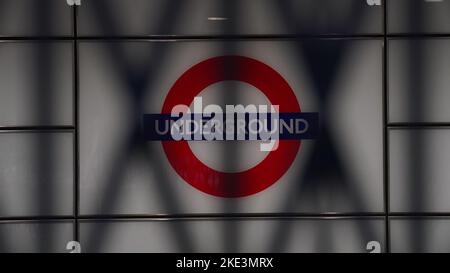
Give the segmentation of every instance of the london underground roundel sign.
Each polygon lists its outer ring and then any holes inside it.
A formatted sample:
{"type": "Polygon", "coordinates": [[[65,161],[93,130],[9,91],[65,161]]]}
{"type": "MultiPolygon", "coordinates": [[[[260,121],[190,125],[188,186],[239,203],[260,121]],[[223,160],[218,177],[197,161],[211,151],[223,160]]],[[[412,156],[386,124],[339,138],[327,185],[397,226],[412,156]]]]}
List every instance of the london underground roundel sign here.
{"type": "MultiPolygon", "coordinates": [[[[259,164],[247,170],[239,172],[222,172],[209,167],[199,160],[192,151],[185,140],[178,141],[172,140],[162,142],[163,148],[172,167],[185,181],[200,191],[216,196],[225,197],[242,197],[257,193],[269,187],[282,177],[290,167],[298,152],[301,143],[300,139],[280,139],[276,150],[271,151],[259,164]]],[[[240,81],[252,85],[265,94],[272,105],[278,105],[280,113],[300,113],[301,109],[294,92],[284,78],[276,71],[267,65],[257,60],[242,56],[220,56],[205,60],[188,69],[174,84],[168,93],[162,108],[162,114],[170,114],[175,105],[190,105],[198,94],[208,86],[223,81],[240,81]]]]}

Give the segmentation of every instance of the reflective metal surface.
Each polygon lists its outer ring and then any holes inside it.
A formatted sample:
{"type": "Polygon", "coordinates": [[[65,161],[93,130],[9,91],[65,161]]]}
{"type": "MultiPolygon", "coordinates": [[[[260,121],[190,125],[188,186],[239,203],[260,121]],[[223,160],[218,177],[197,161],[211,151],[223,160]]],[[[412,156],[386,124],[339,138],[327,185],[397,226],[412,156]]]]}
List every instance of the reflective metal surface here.
{"type": "MultiPolygon", "coordinates": [[[[449,132],[450,124],[448,75],[450,64],[448,39],[450,35],[449,1],[389,0],[147,0],[82,0],[80,7],[69,6],[64,0],[0,0],[0,252],[66,252],[67,241],[80,241],[85,252],[368,252],[367,243],[377,241],[385,252],[448,252],[446,236],[450,214],[449,132]],[[279,73],[294,92],[302,111],[319,113],[320,131],[316,140],[303,140],[293,163],[285,175],[264,191],[242,198],[220,198],[198,190],[182,179],[169,162],[160,142],[148,142],[142,137],[141,118],[145,113],[160,113],[167,93],[184,72],[205,59],[225,55],[245,55],[263,63],[279,73]]],[[[256,149],[258,142],[189,143],[189,148],[206,166],[223,171],[241,171],[255,166],[268,155],[256,149]]],[[[267,104],[269,99],[255,87],[242,82],[228,81],[207,86],[201,93],[206,103],[229,104],[246,103],[267,104]]]]}

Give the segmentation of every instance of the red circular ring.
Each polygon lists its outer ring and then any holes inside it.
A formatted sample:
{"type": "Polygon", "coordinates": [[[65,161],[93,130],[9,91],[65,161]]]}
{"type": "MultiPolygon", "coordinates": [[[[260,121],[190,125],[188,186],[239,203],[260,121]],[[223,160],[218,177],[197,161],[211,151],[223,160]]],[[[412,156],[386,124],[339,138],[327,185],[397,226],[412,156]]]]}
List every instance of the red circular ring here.
{"type": "MultiPolygon", "coordinates": [[[[207,166],[195,156],[186,141],[162,141],[163,148],[171,165],[180,176],[188,183],[202,192],[221,197],[242,197],[257,193],[270,186],[283,176],[294,160],[301,144],[300,140],[280,140],[278,149],[269,153],[264,160],[254,167],[244,171],[231,173],[218,171],[207,166]]],[[[189,106],[196,95],[210,85],[222,81],[232,80],[245,82],[252,85],[264,93],[273,105],[279,105],[279,112],[300,112],[300,106],[293,91],[283,77],[276,71],[267,65],[257,60],[241,56],[221,56],[208,59],[197,64],[186,71],[174,84],[168,93],[162,109],[162,113],[171,113],[172,108],[176,105],[181,104],[189,106]]]]}

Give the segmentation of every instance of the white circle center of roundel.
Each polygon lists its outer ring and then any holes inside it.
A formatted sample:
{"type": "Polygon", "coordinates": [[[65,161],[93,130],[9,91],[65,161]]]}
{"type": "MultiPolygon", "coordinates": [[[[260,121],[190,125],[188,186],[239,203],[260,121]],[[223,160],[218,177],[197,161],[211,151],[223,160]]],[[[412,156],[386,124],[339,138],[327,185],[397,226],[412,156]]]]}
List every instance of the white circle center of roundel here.
{"type": "MultiPolygon", "coordinates": [[[[243,141],[230,140],[226,141],[187,141],[192,151],[199,160],[209,167],[218,171],[227,172],[242,172],[254,167],[260,163],[269,153],[260,150],[260,145],[263,141],[243,141]]],[[[268,105],[269,110],[271,103],[263,93],[253,86],[244,82],[236,81],[223,81],[211,85],[200,92],[197,96],[201,96],[203,101],[203,109],[206,105],[213,104],[219,105],[225,111],[225,105],[236,105],[240,104],[244,106],[251,104],[258,106],[261,105],[268,105]]],[[[190,108],[193,109],[192,103],[190,108]]]]}

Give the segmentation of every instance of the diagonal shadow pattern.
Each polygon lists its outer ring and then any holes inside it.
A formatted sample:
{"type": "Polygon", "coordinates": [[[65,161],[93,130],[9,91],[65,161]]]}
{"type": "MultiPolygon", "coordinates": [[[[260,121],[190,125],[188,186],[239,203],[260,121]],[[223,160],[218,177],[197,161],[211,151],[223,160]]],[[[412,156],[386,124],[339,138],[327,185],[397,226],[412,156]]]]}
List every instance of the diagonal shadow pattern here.
{"type": "MultiPolygon", "coordinates": [[[[127,95],[131,96],[132,102],[131,106],[135,112],[135,120],[134,118],[132,129],[123,146],[119,148],[110,167],[111,172],[105,177],[107,186],[103,192],[101,199],[101,203],[107,205],[103,209],[110,212],[113,209],[120,192],[121,185],[123,181],[124,169],[130,156],[136,153],[144,153],[153,168],[158,179],[159,192],[162,196],[163,203],[169,211],[178,211],[180,206],[174,193],[168,187],[168,179],[160,162],[154,155],[156,152],[146,145],[140,129],[140,122],[143,112],[143,98],[147,87],[154,84],[157,67],[161,66],[165,57],[168,53],[166,48],[154,52],[147,60],[148,66],[143,68],[135,69],[129,65],[123,51],[123,44],[118,42],[116,43],[106,43],[108,53],[116,64],[114,68],[119,70],[119,75],[123,75],[123,79],[128,87],[127,95]]],[[[167,1],[165,6],[162,11],[161,21],[158,25],[161,33],[170,33],[176,23],[179,13],[186,1],[175,0],[177,1],[167,1]],[[167,18],[174,18],[168,22],[167,18]]],[[[92,4],[98,18],[98,22],[103,30],[117,29],[115,22],[108,5],[103,5],[99,2],[93,0],[92,4]]],[[[192,251],[193,247],[189,237],[185,226],[181,221],[179,225],[171,225],[175,239],[179,247],[180,251],[187,252],[192,251]]],[[[98,226],[87,236],[87,245],[86,249],[91,252],[98,252],[107,236],[108,229],[104,229],[98,226]]]]}
{"type": "MultiPolygon", "coordinates": [[[[354,210],[359,212],[366,211],[360,194],[351,186],[356,184],[343,166],[341,157],[337,151],[326,120],[322,120],[318,139],[315,141],[313,150],[307,164],[303,169],[304,173],[296,175],[298,182],[289,194],[284,210],[288,211],[293,205],[290,200],[294,198],[299,200],[303,194],[314,194],[316,200],[323,198],[324,190],[331,187],[341,188],[354,206],[354,210]],[[333,177],[338,179],[328,179],[333,177]]],[[[327,116],[327,103],[332,84],[349,49],[350,40],[341,40],[337,43],[324,42],[319,40],[297,42],[297,50],[298,58],[304,59],[312,76],[318,100],[318,112],[323,116],[327,116]]],[[[292,221],[284,221],[279,223],[272,237],[269,252],[281,252],[286,247],[291,233],[292,221]]],[[[310,31],[297,23],[288,0],[279,0],[276,8],[286,21],[286,25],[291,27],[294,33],[304,34],[310,31]]],[[[354,5],[347,19],[346,27],[351,30],[355,30],[356,23],[362,20],[363,13],[362,6],[354,5]]],[[[358,229],[364,241],[370,241],[375,235],[372,225],[364,221],[360,221],[358,229]]],[[[332,231],[323,229],[316,239],[320,242],[325,233],[332,231]]]]}
{"type": "MultiPolygon", "coordinates": [[[[408,90],[410,90],[410,112],[407,114],[414,120],[422,120],[424,113],[423,103],[425,91],[424,80],[424,53],[423,40],[411,40],[410,47],[408,50],[408,59],[410,62],[407,67],[408,79],[408,90]]],[[[411,179],[411,201],[410,208],[414,211],[423,211],[426,203],[424,192],[425,180],[423,166],[425,147],[424,129],[420,129],[411,132],[408,140],[408,148],[410,152],[409,164],[408,169],[412,172],[411,179]]],[[[414,252],[420,252],[426,250],[425,229],[425,222],[416,220],[412,227],[410,235],[411,249],[414,252]]],[[[420,30],[424,23],[423,3],[414,1],[415,3],[408,5],[409,25],[415,30],[420,30]]]]}
{"type": "MultiPolygon", "coordinates": [[[[224,221],[223,238],[223,250],[228,253],[238,252],[239,248],[239,222],[232,219],[228,219],[224,221]]],[[[235,18],[239,7],[237,0],[220,0],[219,4],[224,14],[225,18],[229,18],[222,27],[223,35],[232,35],[233,33],[237,33],[238,26],[235,18]]],[[[232,169],[239,165],[242,159],[238,151],[235,147],[234,149],[225,149],[221,156],[223,161],[227,166],[227,169],[232,169]]],[[[235,55],[239,53],[238,43],[225,41],[221,43],[221,55],[235,55]]],[[[221,100],[227,104],[234,104],[240,99],[236,92],[228,92],[222,84],[222,96],[221,100]]],[[[239,203],[230,201],[234,199],[224,198],[223,201],[223,208],[224,212],[232,212],[239,211],[239,203]]],[[[240,191],[238,187],[240,183],[229,183],[225,190],[232,193],[240,191]]],[[[227,75],[235,72],[233,67],[223,67],[222,73],[227,75]]],[[[238,87],[235,81],[232,81],[228,87],[232,89],[237,89],[238,87]]]]}
{"type": "MultiPolygon", "coordinates": [[[[35,53],[33,63],[34,78],[33,80],[36,84],[36,88],[35,92],[36,96],[35,101],[37,106],[36,111],[36,116],[38,117],[39,123],[44,124],[50,120],[54,114],[52,110],[52,90],[54,87],[52,84],[52,77],[57,70],[51,65],[53,56],[51,44],[44,42],[37,42],[34,46],[35,53]]],[[[54,148],[52,145],[52,137],[46,133],[38,133],[36,139],[35,164],[36,172],[38,176],[39,191],[35,195],[38,200],[39,211],[42,215],[48,213],[54,209],[55,205],[54,195],[55,183],[52,173],[52,169],[55,163],[53,156],[54,152],[54,148]]],[[[36,32],[40,34],[51,28],[51,11],[54,7],[51,5],[42,5],[37,1],[33,1],[33,8],[37,11],[33,14],[36,16],[35,21],[36,32]]],[[[38,241],[37,241],[39,252],[47,252],[54,243],[55,237],[52,233],[52,228],[41,228],[40,232],[38,241]]]]}

